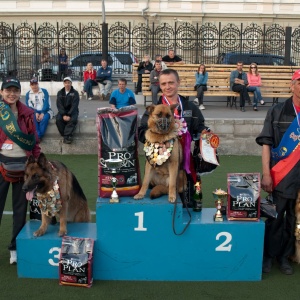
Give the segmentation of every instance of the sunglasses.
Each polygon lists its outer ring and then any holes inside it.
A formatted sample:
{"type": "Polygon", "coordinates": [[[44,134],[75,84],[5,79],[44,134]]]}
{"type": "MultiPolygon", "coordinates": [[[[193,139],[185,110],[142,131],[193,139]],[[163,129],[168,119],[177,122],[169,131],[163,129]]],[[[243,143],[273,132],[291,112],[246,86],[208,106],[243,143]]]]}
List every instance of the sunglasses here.
{"type": "Polygon", "coordinates": [[[252,69],[256,69],[258,67],[254,66],[249,67],[252,69]]]}

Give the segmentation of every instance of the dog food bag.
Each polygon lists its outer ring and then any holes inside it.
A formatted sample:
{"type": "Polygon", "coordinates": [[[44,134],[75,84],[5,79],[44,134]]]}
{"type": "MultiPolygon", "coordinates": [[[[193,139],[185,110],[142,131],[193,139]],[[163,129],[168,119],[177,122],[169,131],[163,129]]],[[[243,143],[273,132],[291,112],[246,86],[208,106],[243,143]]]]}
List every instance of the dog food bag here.
{"type": "Polygon", "coordinates": [[[227,220],[240,220],[255,221],[259,220],[260,214],[260,173],[228,173],[227,176],[228,198],[227,209],[227,220]]]}
{"type": "Polygon", "coordinates": [[[109,198],[113,192],[111,181],[112,175],[117,179],[117,183],[116,190],[119,196],[135,196],[139,191],[141,183],[140,174],[138,155],[138,109],[134,106],[127,106],[118,110],[110,108],[99,108],[98,111],[97,121],[98,141],[99,148],[98,155],[98,186],[99,196],[105,198],[109,198]],[[117,169],[115,174],[111,174],[111,170],[107,167],[105,160],[117,159],[122,160],[121,167],[117,169]]]}
{"type": "Polygon", "coordinates": [[[93,254],[94,240],[89,238],[79,238],[75,237],[63,236],[62,243],[61,252],[59,266],[59,285],[67,285],[85,287],[91,287],[93,280],[92,272],[93,260],[93,254]]]}

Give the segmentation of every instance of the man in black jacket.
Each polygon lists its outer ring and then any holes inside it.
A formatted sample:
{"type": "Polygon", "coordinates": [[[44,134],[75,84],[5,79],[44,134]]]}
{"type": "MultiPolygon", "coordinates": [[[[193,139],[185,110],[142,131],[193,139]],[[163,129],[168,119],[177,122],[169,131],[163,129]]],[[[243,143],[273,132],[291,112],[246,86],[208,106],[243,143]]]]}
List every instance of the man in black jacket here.
{"type": "Polygon", "coordinates": [[[294,254],[295,248],[295,235],[294,237],[296,219],[295,214],[295,202],[300,184],[300,69],[293,74],[291,85],[293,96],[285,101],[270,108],[267,114],[262,132],[256,139],[257,143],[262,146],[262,163],[263,173],[261,185],[263,190],[272,194],[274,203],[278,214],[276,219],[267,219],[265,226],[264,256],[263,265],[263,272],[268,274],[271,270],[273,258],[277,258],[282,273],[290,275],[294,272],[287,258],[294,254]]]}
{"type": "Polygon", "coordinates": [[[72,85],[72,81],[70,77],[66,77],[63,81],[64,87],[57,94],[57,101],[56,101],[58,112],[56,118],[56,124],[59,132],[64,139],[63,142],[67,144],[72,144],[72,136],[75,130],[78,121],[79,109],[79,93],[74,89],[72,85]]]}
{"type": "MultiPolygon", "coordinates": [[[[164,69],[160,74],[159,79],[160,87],[162,91],[163,95],[159,99],[157,104],[164,104],[166,105],[177,104],[177,107],[174,112],[175,117],[180,118],[184,118],[187,124],[188,132],[193,140],[199,140],[200,132],[209,130],[209,128],[205,126],[205,121],[203,116],[201,112],[197,106],[193,103],[182,96],[178,95],[178,89],[180,84],[180,80],[177,71],[173,69],[164,69]]],[[[145,133],[148,128],[147,121],[148,123],[149,114],[147,109],[142,117],[140,126],[138,132],[140,142],[145,143],[145,133]]],[[[192,174],[187,174],[189,185],[189,190],[185,194],[181,196],[182,201],[187,203],[187,206],[192,207],[193,203],[192,202],[191,196],[193,192],[194,184],[192,177],[192,174]]]]}

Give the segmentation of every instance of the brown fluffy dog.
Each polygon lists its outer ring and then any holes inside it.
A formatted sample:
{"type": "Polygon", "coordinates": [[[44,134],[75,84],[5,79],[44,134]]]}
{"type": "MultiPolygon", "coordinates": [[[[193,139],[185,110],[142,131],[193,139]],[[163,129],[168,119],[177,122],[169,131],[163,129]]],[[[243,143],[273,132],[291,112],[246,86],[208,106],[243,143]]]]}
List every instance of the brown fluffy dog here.
{"type": "Polygon", "coordinates": [[[87,200],[75,176],[65,165],[57,161],[49,162],[42,152],[37,160],[32,156],[27,160],[23,190],[28,193],[26,195],[28,200],[31,200],[35,191],[41,208],[42,218],[42,222],[40,227],[34,234],[34,236],[42,236],[46,231],[52,216],[59,216],[60,222],[59,236],[67,235],[67,221],[72,222],[90,222],[90,212],[87,204],[87,200]]]}
{"type": "Polygon", "coordinates": [[[165,144],[167,148],[170,146],[169,140],[173,146],[168,158],[161,164],[153,162],[152,155],[147,154],[147,149],[146,152],[146,161],[144,178],[142,186],[138,194],[134,196],[134,199],[142,199],[145,195],[150,183],[153,187],[149,195],[151,199],[156,198],[164,194],[168,194],[170,203],[176,201],[177,187],[178,185],[178,192],[182,192],[186,185],[186,179],[185,172],[180,169],[182,161],[182,148],[180,143],[178,140],[178,130],[176,129],[174,117],[174,109],[176,105],[169,106],[160,104],[162,105],[152,105],[147,108],[149,114],[148,125],[148,129],[145,134],[146,141],[145,147],[156,157],[154,153],[160,154],[162,150],[158,148],[156,152],[150,150],[155,148],[158,144],[162,145],[165,144]],[[163,127],[159,125],[163,123],[163,127]]]}
{"type": "Polygon", "coordinates": [[[295,209],[296,222],[295,235],[296,239],[295,244],[295,254],[293,258],[294,261],[298,263],[300,263],[300,190],[298,190],[298,196],[296,200],[295,209]]]}

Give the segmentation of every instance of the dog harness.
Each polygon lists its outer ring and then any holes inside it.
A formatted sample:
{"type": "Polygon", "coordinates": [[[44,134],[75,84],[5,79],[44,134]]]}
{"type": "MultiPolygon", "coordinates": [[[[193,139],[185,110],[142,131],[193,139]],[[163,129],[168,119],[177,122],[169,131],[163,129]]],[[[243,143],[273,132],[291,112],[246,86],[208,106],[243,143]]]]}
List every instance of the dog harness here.
{"type": "Polygon", "coordinates": [[[168,159],[171,155],[174,145],[174,139],[170,139],[172,140],[165,141],[164,143],[152,143],[146,140],[143,150],[144,150],[146,157],[149,163],[154,167],[156,167],[156,165],[161,165],[168,160],[168,159]]]}
{"type": "Polygon", "coordinates": [[[40,193],[36,193],[38,202],[42,213],[49,217],[52,217],[59,213],[62,207],[62,203],[60,198],[60,194],[58,182],[58,177],[53,184],[53,189],[43,194],[40,193]]]}

